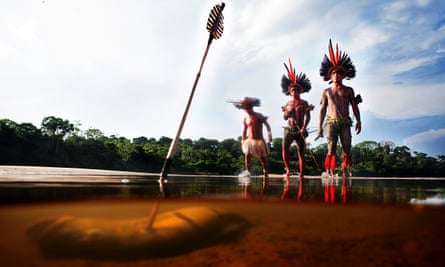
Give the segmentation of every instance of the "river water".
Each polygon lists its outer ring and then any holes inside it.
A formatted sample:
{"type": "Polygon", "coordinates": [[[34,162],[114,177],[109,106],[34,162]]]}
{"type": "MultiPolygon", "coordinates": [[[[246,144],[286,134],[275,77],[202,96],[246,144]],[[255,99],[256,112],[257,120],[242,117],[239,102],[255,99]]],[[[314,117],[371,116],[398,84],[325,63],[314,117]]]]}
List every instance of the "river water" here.
{"type": "MultiPolygon", "coordinates": [[[[266,180],[261,177],[188,175],[170,175],[162,188],[158,182],[158,176],[153,174],[127,173],[119,173],[111,175],[97,174],[41,172],[37,173],[28,171],[0,177],[0,203],[77,200],[92,199],[157,199],[161,198],[188,199],[219,199],[240,199],[244,198],[289,201],[295,200],[300,186],[298,177],[292,177],[287,185],[282,175],[273,175],[266,180]]],[[[341,178],[328,179],[324,177],[311,176],[305,178],[303,184],[303,200],[313,202],[344,203],[403,204],[422,204],[445,205],[445,178],[405,178],[383,177],[351,177],[348,182],[343,182],[341,178]]]]}
{"type": "Polygon", "coordinates": [[[28,168],[13,169],[0,167],[0,234],[2,238],[0,245],[0,266],[101,266],[176,266],[180,267],[201,266],[433,266],[442,266],[445,259],[445,233],[442,228],[445,223],[445,178],[402,178],[352,177],[346,184],[339,178],[329,179],[314,176],[308,177],[303,182],[302,201],[297,201],[300,184],[298,178],[293,177],[287,185],[282,175],[273,175],[266,181],[261,177],[188,175],[168,175],[168,182],[161,187],[158,182],[159,176],[155,174],[81,170],[47,170],[28,168]],[[166,214],[175,214],[198,230],[192,240],[181,241],[190,251],[179,252],[169,247],[161,258],[151,253],[129,254],[118,249],[123,243],[125,248],[134,246],[135,251],[151,251],[143,246],[135,246],[134,238],[122,238],[117,234],[140,229],[133,227],[121,228],[122,222],[131,222],[142,219],[148,221],[155,212],[159,213],[151,230],[141,233],[148,235],[164,228],[159,226],[166,214]],[[201,218],[201,214],[187,217],[181,213],[183,209],[198,207],[210,210],[223,210],[233,212],[248,221],[250,226],[244,232],[199,247],[195,241],[210,238],[201,232],[202,226],[193,220],[201,218]],[[30,230],[40,226],[48,234],[56,233],[68,218],[93,222],[89,227],[79,228],[80,233],[89,233],[88,237],[93,237],[104,229],[114,229],[115,236],[101,246],[94,243],[90,250],[85,250],[85,243],[67,243],[66,235],[33,240],[30,230]],[[46,240],[54,241],[61,245],[46,247],[46,240]],[[48,222],[63,222],[54,227],[48,222]],[[74,258],[68,256],[72,251],[77,253],[74,258]],[[72,244],[72,249],[60,248],[72,244]],[[112,249],[113,253],[101,253],[112,249]],[[99,260],[95,254],[103,255],[99,260]]]}

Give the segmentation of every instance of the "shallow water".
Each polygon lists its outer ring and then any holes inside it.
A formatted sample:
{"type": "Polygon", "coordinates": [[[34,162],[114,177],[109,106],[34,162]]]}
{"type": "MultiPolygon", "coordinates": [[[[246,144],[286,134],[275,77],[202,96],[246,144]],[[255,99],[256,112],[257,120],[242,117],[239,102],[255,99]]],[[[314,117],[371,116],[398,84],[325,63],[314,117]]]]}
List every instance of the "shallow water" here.
{"type": "MultiPolygon", "coordinates": [[[[273,175],[265,181],[262,177],[183,175],[170,175],[162,188],[158,182],[159,177],[154,175],[82,175],[59,173],[41,173],[37,175],[32,173],[14,175],[14,179],[0,178],[0,203],[48,201],[59,201],[84,199],[159,199],[163,198],[186,199],[238,199],[245,198],[295,201],[300,186],[298,177],[292,177],[287,185],[282,175],[273,175]]],[[[445,205],[445,178],[393,178],[371,177],[353,177],[344,183],[341,178],[328,179],[321,177],[310,176],[305,178],[303,184],[303,200],[312,202],[347,203],[402,204],[426,204],[445,205]]]]}

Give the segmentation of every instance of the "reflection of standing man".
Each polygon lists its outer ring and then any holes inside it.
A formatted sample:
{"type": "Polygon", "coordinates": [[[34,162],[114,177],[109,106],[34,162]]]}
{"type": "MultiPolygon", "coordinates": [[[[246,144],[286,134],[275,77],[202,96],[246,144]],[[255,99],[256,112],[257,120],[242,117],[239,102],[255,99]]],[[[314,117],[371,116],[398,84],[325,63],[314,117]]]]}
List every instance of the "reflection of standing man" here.
{"type": "Polygon", "coordinates": [[[283,114],[283,118],[288,121],[287,125],[284,129],[284,133],[282,147],[282,156],[286,171],[286,185],[288,185],[291,173],[289,149],[293,141],[295,140],[297,147],[297,153],[299,161],[299,168],[300,176],[299,189],[297,198],[301,199],[303,192],[303,182],[305,163],[304,153],[305,151],[305,139],[308,134],[306,129],[310,120],[310,112],[313,108],[313,106],[308,104],[308,102],[300,98],[300,94],[307,92],[311,89],[310,81],[304,73],[296,74],[289,58],[289,68],[285,63],[284,65],[287,71],[287,77],[283,74],[281,82],[282,92],[286,95],[290,95],[290,100],[282,108],[283,114]]]}
{"type": "Polygon", "coordinates": [[[356,119],[355,131],[358,135],[361,130],[361,123],[358,105],[361,101],[360,95],[354,96],[354,92],[352,88],[342,84],[343,79],[350,79],[355,77],[356,72],[355,67],[347,54],[339,50],[337,44],[335,54],[333,49],[331,39],[328,46],[329,54],[329,58],[325,55],[321,64],[320,73],[324,80],[333,83],[331,87],[324,90],[321,101],[319,129],[317,138],[323,136],[323,122],[327,112],[326,127],[326,134],[328,145],[328,151],[325,160],[325,168],[332,177],[336,168],[336,148],[339,136],[341,141],[343,165],[342,163],[343,178],[346,179],[349,175],[347,168],[352,165],[351,142],[351,133],[350,128],[352,125],[352,121],[349,115],[349,105],[351,105],[353,113],[356,119]]]}

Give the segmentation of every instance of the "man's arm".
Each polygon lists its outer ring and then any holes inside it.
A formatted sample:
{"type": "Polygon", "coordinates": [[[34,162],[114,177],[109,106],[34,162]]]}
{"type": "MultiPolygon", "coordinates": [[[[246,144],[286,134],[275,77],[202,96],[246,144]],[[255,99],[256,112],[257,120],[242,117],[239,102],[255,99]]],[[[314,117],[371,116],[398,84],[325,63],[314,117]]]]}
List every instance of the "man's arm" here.
{"type": "Polygon", "coordinates": [[[268,134],[268,141],[269,143],[273,141],[272,140],[271,128],[268,122],[267,121],[267,117],[265,121],[264,119],[264,124],[267,130],[268,134]]]}
{"type": "Polygon", "coordinates": [[[305,111],[305,115],[304,122],[303,126],[301,130],[304,131],[306,129],[309,124],[311,118],[310,111],[312,110],[313,106],[308,104],[309,103],[305,102],[306,106],[305,111]]]}
{"type": "Polygon", "coordinates": [[[314,139],[316,140],[321,137],[323,137],[323,123],[326,115],[327,109],[327,102],[326,89],[323,93],[322,99],[321,102],[321,106],[319,120],[319,125],[318,134],[316,138],[314,139]]]}
{"type": "Polygon", "coordinates": [[[356,102],[354,92],[352,88],[351,89],[350,98],[349,102],[350,101],[353,113],[356,119],[356,123],[355,128],[357,134],[359,134],[361,131],[361,119],[360,112],[358,107],[358,103],[356,102]]]}
{"type": "Polygon", "coordinates": [[[247,137],[247,126],[246,119],[244,119],[243,122],[243,126],[242,137],[242,141],[244,141],[247,137]]]}
{"type": "Polygon", "coordinates": [[[282,106],[283,116],[283,118],[284,120],[288,120],[289,117],[288,104],[287,102],[286,105],[282,106]]]}

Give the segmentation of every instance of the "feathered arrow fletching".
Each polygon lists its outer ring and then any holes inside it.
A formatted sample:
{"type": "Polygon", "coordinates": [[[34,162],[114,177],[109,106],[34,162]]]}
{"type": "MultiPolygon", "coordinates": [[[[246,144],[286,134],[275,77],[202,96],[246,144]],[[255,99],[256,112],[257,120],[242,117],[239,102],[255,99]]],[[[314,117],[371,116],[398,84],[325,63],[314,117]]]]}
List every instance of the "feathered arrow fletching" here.
{"type": "Polygon", "coordinates": [[[208,18],[207,27],[208,32],[212,35],[212,39],[218,39],[220,38],[222,34],[224,29],[223,24],[223,17],[224,19],[222,12],[225,6],[225,5],[224,1],[219,5],[215,5],[211,11],[208,18]]]}

